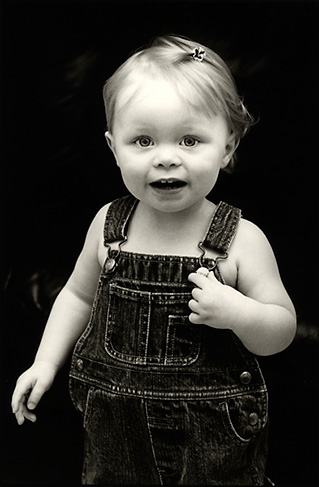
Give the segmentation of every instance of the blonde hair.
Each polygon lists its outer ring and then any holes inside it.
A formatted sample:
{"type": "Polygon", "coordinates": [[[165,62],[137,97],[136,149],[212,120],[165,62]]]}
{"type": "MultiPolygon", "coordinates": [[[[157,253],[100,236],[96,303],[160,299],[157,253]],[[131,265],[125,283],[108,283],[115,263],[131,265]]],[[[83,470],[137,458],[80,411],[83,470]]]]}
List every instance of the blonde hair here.
{"type": "MultiPolygon", "coordinates": [[[[241,139],[247,132],[254,122],[237,91],[236,85],[229,68],[219,55],[212,50],[189,39],[172,35],[155,38],[150,45],[137,51],[124,62],[107,81],[104,86],[103,95],[106,112],[107,126],[108,130],[112,132],[114,118],[116,107],[116,102],[119,92],[133,84],[137,74],[154,78],[163,77],[174,85],[179,93],[188,103],[209,116],[219,114],[223,115],[230,129],[234,135],[237,147],[241,139]],[[193,58],[193,49],[199,47],[205,51],[205,56],[201,62],[193,58]]],[[[235,161],[235,153],[226,169],[229,173],[233,169],[235,161]]]]}

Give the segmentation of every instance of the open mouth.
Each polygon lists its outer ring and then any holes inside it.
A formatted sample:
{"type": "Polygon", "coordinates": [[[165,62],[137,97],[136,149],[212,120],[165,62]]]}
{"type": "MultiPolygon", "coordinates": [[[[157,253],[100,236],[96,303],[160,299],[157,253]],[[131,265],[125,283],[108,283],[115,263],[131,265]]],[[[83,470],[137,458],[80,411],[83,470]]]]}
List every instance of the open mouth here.
{"type": "Polygon", "coordinates": [[[165,190],[176,189],[184,187],[187,183],[185,181],[174,179],[161,179],[150,183],[152,187],[159,189],[165,190]]]}

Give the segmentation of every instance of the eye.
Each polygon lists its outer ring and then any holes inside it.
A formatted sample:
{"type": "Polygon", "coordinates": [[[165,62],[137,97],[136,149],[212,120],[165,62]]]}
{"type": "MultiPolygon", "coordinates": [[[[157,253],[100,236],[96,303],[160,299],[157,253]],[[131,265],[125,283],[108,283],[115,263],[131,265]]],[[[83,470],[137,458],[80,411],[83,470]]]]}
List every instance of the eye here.
{"type": "Polygon", "coordinates": [[[196,138],[191,136],[186,136],[182,139],[181,144],[182,145],[186,147],[195,147],[199,142],[200,141],[196,138]]]}
{"type": "Polygon", "coordinates": [[[151,139],[149,137],[145,136],[141,136],[134,140],[134,143],[139,146],[145,148],[150,146],[154,144],[153,143],[151,139]]]}

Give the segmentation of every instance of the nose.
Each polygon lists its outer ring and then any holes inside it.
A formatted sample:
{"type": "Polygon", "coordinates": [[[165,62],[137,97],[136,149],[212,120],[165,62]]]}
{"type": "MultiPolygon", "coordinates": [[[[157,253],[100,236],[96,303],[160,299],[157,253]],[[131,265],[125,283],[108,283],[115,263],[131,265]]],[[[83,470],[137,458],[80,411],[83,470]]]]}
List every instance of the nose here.
{"type": "Polygon", "coordinates": [[[182,163],[181,159],[176,148],[174,147],[165,146],[165,147],[158,148],[158,149],[154,157],[154,161],[153,162],[155,167],[162,167],[166,168],[180,166],[182,163]]]}

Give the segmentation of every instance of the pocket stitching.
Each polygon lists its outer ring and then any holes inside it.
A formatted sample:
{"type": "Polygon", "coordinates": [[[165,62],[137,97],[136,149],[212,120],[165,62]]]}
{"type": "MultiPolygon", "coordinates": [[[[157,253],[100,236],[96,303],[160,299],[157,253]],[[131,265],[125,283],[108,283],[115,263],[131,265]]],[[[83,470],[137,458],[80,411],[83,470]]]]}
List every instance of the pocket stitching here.
{"type": "Polygon", "coordinates": [[[227,401],[226,401],[222,403],[221,402],[222,410],[222,420],[225,428],[228,434],[231,438],[231,439],[236,441],[236,442],[240,441],[240,444],[246,444],[246,445],[251,441],[252,437],[248,439],[246,439],[240,436],[237,432],[234,426],[231,418],[227,401]],[[227,422],[226,420],[227,417],[227,422]]]}
{"type": "Polygon", "coordinates": [[[110,283],[109,290],[109,299],[106,322],[104,341],[104,347],[107,353],[112,357],[126,363],[138,365],[159,365],[182,366],[190,365],[198,359],[200,351],[200,329],[194,333],[194,339],[187,339],[191,347],[189,353],[185,356],[174,357],[174,353],[169,353],[170,337],[174,341],[171,345],[173,352],[176,339],[176,324],[184,324],[188,319],[188,315],[169,315],[165,348],[164,357],[154,356],[147,357],[151,311],[151,301],[156,301],[160,304],[187,304],[189,296],[185,293],[179,293],[180,300],[176,302],[176,299],[171,299],[172,297],[176,298],[175,293],[154,293],[126,288],[119,286],[115,283],[110,283]],[[114,297],[112,296],[137,302],[140,300],[141,308],[139,312],[139,320],[140,324],[146,325],[145,343],[138,343],[138,355],[125,353],[116,349],[112,341],[112,337],[116,324],[116,312],[117,306],[112,301],[114,297]],[[178,318],[178,323],[174,322],[174,318],[178,318]],[[181,302],[181,297],[186,298],[181,302]],[[147,316],[147,322],[144,321],[147,316]]]}
{"type": "Polygon", "coordinates": [[[260,427],[257,432],[252,433],[251,437],[247,439],[242,437],[237,431],[233,423],[230,413],[227,399],[221,403],[222,422],[228,434],[233,440],[238,441],[242,444],[247,444],[252,441],[255,437],[257,435],[263,430],[267,423],[268,417],[268,400],[267,391],[255,391],[255,393],[251,391],[251,395],[260,395],[262,403],[262,407],[260,413],[260,427]]]}
{"type": "MultiPolygon", "coordinates": [[[[167,358],[166,365],[189,365],[193,363],[198,359],[200,351],[200,328],[196,329],[194,340],[190,340],[192,347],[188,355],[184,356],[176,357],[172,356],[167,358]]],[[[167,344],[169,341],[169,337],[172,329],[173,331],[174,329],[173,348],[174,349],[176,338],[176,325],[173,321],[177,320],[179,324],[183,326],[187,326],[188,316],[182,315],[168,315],[168,331],[167,344]]],[[[190,327],[192,325],[189,323],[190,327]]],[[[166,351],[165,354],[166,357],[166,351]]]]}
{"type": "Polygon", "coordinates": [[[83,425],[85,429],[88,423],[93,409],[92,405],[95,389],[94,387],[90,387],[88,391],[85,408],[83,419],[83,425]]]}
{"type": "MultiPolygon", "coordinates": [[[[105,351],[112,357],[125,362],[136,364],[146,365],[147,361],[146,355],[149,333],[150,311],[150,293],[143,292],[122,288],[111,283],[109,294],[109,301],[107,313],[105,335],[105,351]],[[135,294],[140,293],[143,298],[141,301],[141,308],[145,308],[146,304],[148,308],[147,313],[148,318],[147,323],[147,330],[145,352],[144,357],[136,355],[129,355],[115,349],[111,341],[112,329],[111,325],[115,326],[115,320],[113,316],[111,298],[114,295],[120,298],[124,297],[136,302],[139,299],[132,296],[135,294]],[[120,292],[116,292],[118,288],[120,292]]],[[[140,315],[145,315],[146,313],[140,313],[140,315]]],[[[114,303],[113,307],[115,307],[114,303]]]]}

